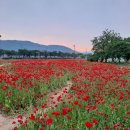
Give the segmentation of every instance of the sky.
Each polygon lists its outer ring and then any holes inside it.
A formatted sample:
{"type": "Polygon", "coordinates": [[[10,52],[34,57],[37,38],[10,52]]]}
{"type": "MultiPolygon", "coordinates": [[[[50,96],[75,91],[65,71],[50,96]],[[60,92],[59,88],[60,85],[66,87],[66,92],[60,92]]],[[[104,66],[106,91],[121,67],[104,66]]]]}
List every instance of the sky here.
{"type": "Polygon", "coordinates": [[[130,0],[0,0],[0,33],[3,37],[0,39],[9,40],[26,40],[35,42],[46,45],[56,44],[59,45],[64,45],[73,49],[73,45],[75,44],[76,50],[82,52],[91,51],[92,45],[91,40],[95,37],[101,35],[103,30],[107,28],[113,30],[118,33],[120,33],[122,37],[130,37],[130,0]]]}

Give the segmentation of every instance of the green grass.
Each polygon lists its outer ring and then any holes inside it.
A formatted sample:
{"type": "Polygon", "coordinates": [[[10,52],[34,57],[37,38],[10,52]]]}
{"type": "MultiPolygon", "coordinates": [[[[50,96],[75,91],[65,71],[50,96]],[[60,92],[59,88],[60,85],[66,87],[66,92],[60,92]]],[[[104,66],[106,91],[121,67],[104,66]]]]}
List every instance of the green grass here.
{"type": "Polygon", "coordinates": [[[130,67],[130,63],[119,63],[121,64],[116,64],[120,66],[130,67]]]}
{"type": "Polygon", "coordinates": [[[110,64],[113,64],[124,67],[130,67],[130,61],[126,63],[126,62],[117,63],[113,62],[115,63],[111,62],[107,62],[110,64]]]}

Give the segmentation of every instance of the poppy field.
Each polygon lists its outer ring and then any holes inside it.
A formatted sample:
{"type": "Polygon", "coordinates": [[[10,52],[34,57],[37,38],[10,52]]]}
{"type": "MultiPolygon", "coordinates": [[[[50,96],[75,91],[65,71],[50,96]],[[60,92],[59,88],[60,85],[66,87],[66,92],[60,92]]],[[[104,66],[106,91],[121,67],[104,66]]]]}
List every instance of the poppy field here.
{"type": "MultiPolygon", "coordinates": [[[[94,62],[89,62],[85,60],[10,60],[6,61],[6,65],[0,66],[0,111],[6,114],[19,113],[18,117],[18,122],[13,122],[14,130],[90,130],[130,130],[130,68],[124,67],[120,67],[116,65],[94,62]],[[70,87],[68,91],[65,87],[68,81],[72,83],[71,87],[70,87]],[[62,88],[62,92],[59,96],[58,93],[62,88]],[[26,115],[26,120],[22,117],[26,115]],[[14,125],[18,123],[18,127],[14,125]],[[53,95],[49,94],[53,92],[53,95]],[[55,98],[56,94],[58,96],[55,98]],[[48,100],[51,99],[51,102],[48,100]]],[[[0,64],[4,64],[5,61],[0,61],[0,64]]]]}

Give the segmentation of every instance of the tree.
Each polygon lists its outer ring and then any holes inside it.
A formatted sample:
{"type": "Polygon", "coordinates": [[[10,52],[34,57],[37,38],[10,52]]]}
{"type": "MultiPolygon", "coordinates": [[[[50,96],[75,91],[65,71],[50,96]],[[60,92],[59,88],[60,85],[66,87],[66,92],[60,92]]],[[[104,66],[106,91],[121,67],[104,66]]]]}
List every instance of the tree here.
{"type": "Polygon", "coordinates": [[[0,56],[4,55],[4,50],[2,49],[0,49],[0,56]]]}
{"type": "Polygon", "coordinates": [[[93,46],[92,51],[93,51],[96,56],[97,54],[97,58],[100,59],[101,63],[102,62],[105,60],[106,63],[108,61],[106,60],[110,57],[108,52],[108,48],[115,43],[119,41],[122,41],[122,39],[119,33],[117,33],[112,30],[105,29],[107,30],[103,31],[101,36],[97,37],[96,37],[92,40],[92,44],[93,46]]]}
{"type": "Polygon", "coordinates": [[[124,42],[126,42],[126,48],[128,49],[126,49],[124,58],[126,61],[127,63],[129,59],[130,61],[130,37],[126,38],[124,38],[124,42]]]}
{"type": "Polygon", "coordinates": [[[111,57],[113,58],[117,58],[120,63],[121,58],[127,59],[126,58],[126,54],[127,56],[129,49],[128,51],[129,46],[127,42],[123,41],[119,41],[121,42],[117,42],[112,45],[109,49],[109,53],[111,53],[111,57]]]}
{"type": "Polygon", "coordinates": [[[30,51],[26,49],[19,49],[18,51],[18,55],[24,57],[22,58],[29,57],[30,57],[30,51]]]}
{"type": "Polygon", "coordinates": [[[97,62],[99,58],[100,57],[96,54],[88,54],[87,56],[87,60],[93,62],[97,62]]]}
{"type": "Polygon", "coordinates": [[[17,55],[16,51],[12,50],[4,50],[4,55],[5,53],[8,57],[12,58],[13,55],[17,55]]]}
{"type": "Polygon", "coordinates": [[[47,59],[48,55],[48,51],[45,50],[44,53],[45,59],[47,59]]]}
{"type": "Polygon", "coordinates": [[[129,43],[130,45],[130,37],[126,38],[124,38],[124,41],[129,43]]]}

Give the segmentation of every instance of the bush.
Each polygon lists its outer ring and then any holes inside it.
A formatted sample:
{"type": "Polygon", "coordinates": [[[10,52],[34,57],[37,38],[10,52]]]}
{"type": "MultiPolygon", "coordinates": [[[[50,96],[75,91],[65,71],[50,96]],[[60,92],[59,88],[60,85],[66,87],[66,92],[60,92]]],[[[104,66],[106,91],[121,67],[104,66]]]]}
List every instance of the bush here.
{"type": "Polygon", "coordinates": [[[98,56],[94,54],[93,55],[91,54],[87,56],[87,60],[93,62],[97,62],[98,60],[98,56]]]}

